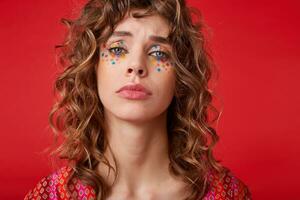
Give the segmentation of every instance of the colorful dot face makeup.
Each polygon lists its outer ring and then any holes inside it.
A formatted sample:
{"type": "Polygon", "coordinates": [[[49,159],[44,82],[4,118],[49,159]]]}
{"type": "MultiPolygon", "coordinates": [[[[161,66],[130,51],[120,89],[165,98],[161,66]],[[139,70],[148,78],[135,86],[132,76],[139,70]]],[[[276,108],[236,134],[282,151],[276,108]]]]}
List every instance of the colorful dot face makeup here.
{"type": "MultiPolygon", "coordinates": [[[[125,61],[128,52],[124,41],[122,40],[123,41],[118,41],[109,45],[103,44],[101,49],[102,49],[100,56],[100,60],[102,64],[108,64],[112,66],[116,66],[121,63],[125,61]]],[[[153,45],[150,49],[149,53],[148,54],[148,65],[157,72],[159,73],[166,72],[170,71],[173,66],[169,54],[159,45],[153,45]]]]}
{"type": "Polygon", "coordinates": [[[108,47],[104,44],[102,45],[102,49],[103,49],[101,53],[100,58],[101,62],[104,63],[102,62],[108,63],[112,65],[115,65],[121,61],[124,60],[125,56],[125,53],[123,52],[125,47],[122,46],[124,46],[124,42],[123,41],[119,41],[119,42],[114,43],[110,46],[108,47]]]}
{"type": "Polygon", "coordinates": [[[169,55],[158,45],[154,45],[151,49],[150,65],[154,67],[155,71],[160,72],[167,71],[171,70],[170,69],[173,65],[170,60],[169,55]]]}

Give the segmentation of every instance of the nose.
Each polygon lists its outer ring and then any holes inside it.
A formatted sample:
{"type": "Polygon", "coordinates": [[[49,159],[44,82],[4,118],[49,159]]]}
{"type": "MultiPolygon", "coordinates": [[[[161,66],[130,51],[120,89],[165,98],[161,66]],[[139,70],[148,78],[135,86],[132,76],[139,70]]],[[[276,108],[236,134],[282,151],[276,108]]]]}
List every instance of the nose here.
{"type": "Polygon", "coordinates": [[[141,78],[147,76],[148,73],[146,64],[145,59],[142,54],[137,55],[136,53],[134,57],[133,55],[132,57],[128,63],[126,70],[126,76],[139,76],[141,78]]]}
{"type": "Polygon", "coordinates": [[[134,74],[140,77],[145,77],[147,73],[146,69],[142,67],[136,66],[130,66],[132,67],[128,67],[126,72],[127,76],[131,76],[129,75],[134,74]]]}

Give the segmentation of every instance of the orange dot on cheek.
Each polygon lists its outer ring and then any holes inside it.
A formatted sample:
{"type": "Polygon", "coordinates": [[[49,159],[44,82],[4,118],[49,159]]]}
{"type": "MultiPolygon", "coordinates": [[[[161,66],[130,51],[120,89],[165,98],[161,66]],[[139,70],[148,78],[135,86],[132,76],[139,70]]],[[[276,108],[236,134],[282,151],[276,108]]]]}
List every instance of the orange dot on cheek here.
{"type": "Polygon", "coordinates": [[[123,54],[119,56],[117,56],[117,59],[123,60],[125,57],[125,55],[123,54]]]}

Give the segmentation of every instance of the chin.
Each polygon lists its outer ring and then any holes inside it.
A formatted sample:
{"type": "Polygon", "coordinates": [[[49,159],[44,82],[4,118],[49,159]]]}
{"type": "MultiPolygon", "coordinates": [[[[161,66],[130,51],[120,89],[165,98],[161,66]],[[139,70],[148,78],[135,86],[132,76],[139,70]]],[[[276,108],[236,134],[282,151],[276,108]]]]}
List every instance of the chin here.
{"type": "Polygon", "coordinates": [[[153,119],[158,117],[163,111],[163,110],[152,108],[149,106],[147,107],[139,105],[129,105],[127,106],[123,106],[111,109],[111,114],[120,119],[125,121],[136,122],[144,122],[149,121],[153,119]]]}
{"type": "Polygon", "coordinates": [[[152,110],[141,108],[139,108],[137,106],[127,106],[129,107],[124,107],[119,109],[114,113],[113,114],[119,118],[127,121],[140,122],[150,120],[153,118],[157,117],[151,113],[154,111],[152,110]]]}

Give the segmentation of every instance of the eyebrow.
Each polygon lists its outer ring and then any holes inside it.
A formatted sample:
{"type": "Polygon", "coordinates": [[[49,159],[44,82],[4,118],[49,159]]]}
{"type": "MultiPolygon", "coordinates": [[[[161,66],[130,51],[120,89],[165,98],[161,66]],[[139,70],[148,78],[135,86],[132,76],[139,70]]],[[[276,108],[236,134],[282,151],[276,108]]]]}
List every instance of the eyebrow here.
{"type": "MultiPolygon", "coordinates": [[[[152,35],[148,38],[150,38],[151,41],[152,39],[152,41],[164,44],[166,44],[170,45],[170,43],[168,39],[169,38],[167,38],[160,36],[152,35]]],[[[113,36],[124,36],[133,37],[133,34],[131,32],[125,31],[114,31],[112,35],[113,36]]]]}

